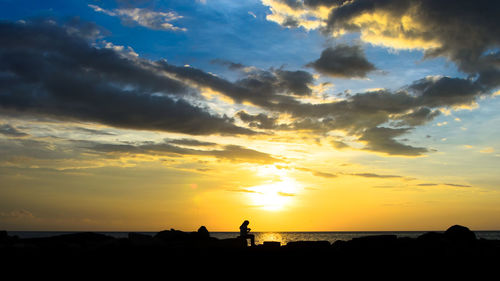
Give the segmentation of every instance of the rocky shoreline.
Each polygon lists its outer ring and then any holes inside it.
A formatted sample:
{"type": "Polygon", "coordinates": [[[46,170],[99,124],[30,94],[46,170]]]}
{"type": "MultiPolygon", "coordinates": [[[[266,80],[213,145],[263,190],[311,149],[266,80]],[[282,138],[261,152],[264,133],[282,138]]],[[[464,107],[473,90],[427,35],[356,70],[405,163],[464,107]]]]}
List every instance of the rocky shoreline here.
{"type": "Polygon", "coordinates": [[[129,233],[128,238],[118,238],[90,232],[61,235],[52,237],[23,239],[11,236],[5,231],[0,231],[0,257],[4,265],[13,265],[26,264],[43,266],[54,264],[75,267],[83,266],[92,268],[103,266],[101,270],[116,265],[138,268],[159,268],[174,270],[182,268],[203,268],[207,270],[223,266],[231,271],[245,270],[257,264],[261,269],[285,266],[289,268],[320,268],[325,270],[329,268],[343,269],[354,266],[370,266],[376,268],[389,265],[395,270],[436,267],[440,269],[447,268],[460,268],[464,266],[471,268],[486,267],[500,264],[500,240],[477,239],[474,233],[464,226],[454,225],[443,233],[429,232],[416,238],[398,237],[394,235],[380,235],[360,237],[347,241],[337,241],[333,243],[326,241],[294,241],[281,246],[279,242],[265,242],[254,247],[247,246],[247,241],[239,238],[219,239],[210,236],[209,232],[203,226],[196,232],[184,232],[172,229],[160,232],[153,236],[136,233],[129,233]]]}

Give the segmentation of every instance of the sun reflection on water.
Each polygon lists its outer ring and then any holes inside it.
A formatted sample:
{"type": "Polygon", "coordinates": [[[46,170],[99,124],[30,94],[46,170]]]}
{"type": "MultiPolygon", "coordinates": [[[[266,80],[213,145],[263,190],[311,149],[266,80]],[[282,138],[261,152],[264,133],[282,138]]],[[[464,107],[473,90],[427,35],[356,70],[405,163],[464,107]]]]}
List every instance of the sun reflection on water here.
{"type": "Polygon", "coordinates": [[[269,232],[271,233],[260,233],[262,234],[258,236],[258,240],[260,240],[256,243],[262,243],[266,241],[281,242],[279,243],[283,244],[283,239],[280,233],[275,233],[269,232]]]}

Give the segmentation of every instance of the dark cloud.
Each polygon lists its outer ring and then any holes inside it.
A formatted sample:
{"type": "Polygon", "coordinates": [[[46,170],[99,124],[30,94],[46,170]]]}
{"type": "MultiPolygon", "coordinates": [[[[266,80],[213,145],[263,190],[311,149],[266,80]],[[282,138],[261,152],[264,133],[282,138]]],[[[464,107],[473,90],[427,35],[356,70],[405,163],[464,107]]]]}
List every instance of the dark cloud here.
{"type": "MultiPolygon", "coordinates": [[[[462,0],[454,1],[452,5],[447,1],[410,0],[384,0],[380,1],[366,0],[358,0],[348,2],[332,11],[327,23],[328,32],[340,29],[344,29],[357,32],[369,29],[371,27],[355,23],[354,19],[365,14],[382,14],[393,22],[392,26],[408,26],[404,28],[386,29],[382,23],[380,27],[380,33],[375,36],[383,36],[387,42],[404,39],[409,42],[432,43],[437,46],[431,48],[427,47],[424,55],[428,58],[443,56],[455,62],[461,71],[477,77],[476,81],[484,90],[488,91],[500,85],[500,71],[497,64],[500,53],[498,49],[500,45],[500,19],[498,15],[500,11],[500,2],[496,1],[481,0],[477,1],[462,0]],[[403,24],[409,19],[416,24],[409,26],[403,24]]],[[[469,89],[472,85],[464,85],[469,89]]]]}
{"type": "Polygon", "coordinates": [[[456,184],[450,183],[444,183],[444,185],[455,187],[473,187],[470,185],[456,184]]]}
{"type": "Polygon", "coordinates": [[[274,129],[277,127],[276,124],[278,118],[276,117],[270,117],[265,114],[261,113],[256,115],[251,115],[244,111],[239,111],[236,115],[244,122],[248,123],[250,127],[252,127],[262,129],[274,129]]]}
{"type": "Polygon", "coordinates": [[[281,24],[286,27],[292,28],[296,28],[299,27],[299,21],[293,17],[286,17],[284,21],[281,24]]]}
{"type": "Polygon", "coordinates": [[[91,121],[118,127],[147,130],[169,131],[196,135],[205,134],[253,134],[250,130],[233,125],[233,120],[225,116],[217,116],[210,113],[205,109],[191,104],[181,97],[194,91],[182,82],[166,77],[153,61],[127,57],[120,53],[108,48],[97,48],[90,45],[88,41],[77,33],[60,26],[46,22],[14,23],[0,21],[0,110],[22,112],[26,114],[49,116],[57,119],[91,121]]]}
{"type": "Polygon", "coordinates": [[[375,66],[367,60],[361,47],[357,45],[351,46],[343,44],[340,44],[334,47],[330,47],[322,51],[320,58],[317,60],[306,65],[313,68],[320,73],[334,77],[349,78],[353,78],[357,77],[361,78],[365,77],[370,72],[376,70],[375,66]]]}
{"type": "Polygon", "coordinates": [[[237,63],[222,59],[214,59],[210,61],[212,62],[210,63],[222,65],[227,67],[232,70],[240,70],[246,68],[246,66],[240,63],[237,63]]]}
{"type": "Polygon", "coordinates": [[[113,136],[117,135],[117,134],[110,132],[109,132],[102,130],[98,130],[81,127],[76,127],[71,129],[76,130],[93,135],[98,135],[113,136]]]}
{"type": "Polygon", "coordinates": [[[235,145],[226,145],[223,150],[214,150],[207,153],[216,157],[238,162],[251,162],[265,164],[270,164],[278,162],[282,162],[282,160],[276,158],[266,153],[261,152],[235,145]]]}
{"type": "Polygon", "coordinates": [[[440,110],[432,110],[427,107],[423,107],[415,110],[409,113],[401,115],[401,116],[396,119],[400,120],[396,123],[396,126],[419,126],[431,121],[440,114],[440,110]]]}
{"type": "Polygon", "coordinates": [[[309,86],[314,80],[312,74],[304,71],[289,71],[281,69],[260,70],[256,69],[245,74],[246,76],[234,82],[229,81],[223,78],[216,76],[194,67],[181,67],[170,64],[164,60],[157,63],[161,66],[161,71],[165,71],[179,79],[187,81],[203,87],[208,87],[229,97],[237,103],[249,102],[260,107],[279,109],[282,104],[285,108],[289,104],[300,104],[292,96],[294,95],[299,96],[310,95],[312,91],[309,86]]]}
{"type": "Polygon", "coordinates": [[[75,150],[63,143],[55,146],[53,141],[45,140],[39,140],[31,138],[17,138],[13,139],[0,139],[0,153],[3,157],[0,157],[0,162],[7,162],[12,163],[25,162],[26,159],[49,160],[55,162],[60,160],[77,158],[79,151],[75,150]]]}
{"type": "Polygon", "coordinates": [[[398,129],[389,128],[383,127],[374,127],[366,130],[360,138],[359,140],[368,142],[365,149],[373,151],[377,151],[386,153],[392,155],[397,155],[416,156],[421,155],[429,151],[425,148],[419,147],[414,147],[397,142],[394,138],[407,133],[409,129],[404,128],[398,129]]]}
{"type": "Polygon", "coordinates": [[[417,93],[419,102],[423,105],[431,107],[451,106],[460,105],[468,105],[474,102],[478,96],[484,93],[484,88],[476,82],[466,79],[443,77],[438,78],[430,77],[416,81],[407,88],[412,92],[417,93]]]}
{"type": "Polygon", "coordinates": [[[165,140],[166,142],[177,145],[194,146],[214,146],[218,144],[211,142],[206,142],[200,141],[193,139],[187,139],[183,138],[185,139],[171,139],[173,140],[167,139],[165,140]]]}
{"type": "Polygon", "coordinates": [[[348,0],[305,0],[303,1],[305,5],[313,7],[322,6],[328,7],[335,6],[339,6],[346,2],[350,1],[348,0]]]}
{"type": "Polygon", "coordinates": [[[340,150],[343,149],[351,147],[345,143],[341,141],[336,140],[332,140],[331,143],[333,147],[340,150]]]}
{"type": "Polygon", "coordinates": [[[402,178],[402,176],[396,175],[383,175],[371,173],[354,173],[349,175],[355,176],[371,178],[402,178]]]}
{"type": "Polygon", "coordinates": [[[202,150],[182,147],[170,144],[169,142],[155,143],[125,144],[113,144],[89,142],[81,142],[80,147],[93,151],[108,153],[135,154],[164,155],[175,155],[182,156],[186,155],[203,156],[210,156],[235,162],[244,162],[266,164],[281,162],[283,161],[268,154],[240,146],[234,145],[225,145],[222,149],[202,150]]]}
{"type": "MultiPolygon", "coordinates": [[[[441,185],[445,185],[453,187],[473,187],[470,185],[457,184],[449,183],[444,183],[441,185]]],[[[420,184],[417,184],[417,186],[437,186],[440,184],[432,183],[424,183],[420,184]]]]}
{"type": "Polygon", "coordinates": [[[0,127],[0,134],[11,137],[22,137],[29,136],[29,134],[23,132],[12,126],[8,124],[1,124],[0,127]]]}
{"type": "MultiPolygon", "coordinates": [[[[323,133],[334,130],[341,130],[352,136],[361,136],[360,140],[367,142],[366,149],[397,155],[414,156],[423,154],[427,149],[402,144],[392,138],[394,136],[372,135],[378,127],[392,120],[396,126],[411,126],[406,128],[399,128],[392,132],[399,132],[398,136],[403,134],[410,130],[412,126],[421,125],[433,119],[439,113],[431,108],[440,105],[458,105],[457,101],[435,94],[431,89],[433,84],[447,84],[440,89],[453,88],[455,84],[465,84],[469,83],[467,79],[451,79],[444,77],[427,78],[428,85],[424,85],[423,81],[419,81],[405,89],[394,92],[386,90],[371,91],[352,95],[343,100],[326,103],[316,104],[304,103],[292,96],[280,93],[290,93],[285,90],[293,87],[278,83],[278,75],[284,79],[295,72],[285,72],[286,76],[281,71],[256,71],[248,74],[245,78],[232,82],[192,67],[177,67],[162,61],[163,69],[181,79],[187,80],[198,85],[216,90],[238,102],[242,103],[246,101],[271,112],[286,113],[291,115],[295,119],[289,124],[276,124],[276,120],[267,113],[252,115],[245,112],[239,112],[237,116],[252,127],[261,129],[278,130],[306,130],[323,133]]],[[[468,99],[461,99],[468,104],[477,97],[477,93],[468,95],[468,99]]]]}

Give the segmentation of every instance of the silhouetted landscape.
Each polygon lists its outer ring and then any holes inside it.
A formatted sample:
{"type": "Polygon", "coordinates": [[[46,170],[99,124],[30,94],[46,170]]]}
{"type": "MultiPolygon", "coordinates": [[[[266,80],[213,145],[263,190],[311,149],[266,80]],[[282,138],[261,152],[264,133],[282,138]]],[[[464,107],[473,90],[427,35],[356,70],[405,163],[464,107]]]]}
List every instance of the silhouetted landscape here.
{"type": "Polygon", "coordinates": [[[399,279],[481,280],[482,275],[498,275],[500,249],[500,0],[169,0],[0,0],[0,271],[2,280],[106,279],[113,280],[215,279],[306,280],[399,279]]]}
{"type": "Polygon", "coordinates": [[[88,232],[60,235],[51,237],[22,239],[15,236],[11,236],[5,231],[0,232],[0,253],[4,264],[29,266],[34,265],[44,266],[57,265],[60,269],[83,268],[87,271],[97,270],[112,271],[116,266],[138,270],[158,269],[175,270],[182,268],[196,268],[213,269],[223,267],[228,271],[250,270],[258,272],[265,269],[280,268],[292,268],[304,270],[343,270],[347,267],[389,267],[395,272],[407,269],[432,270],[443,270],[458,269],[465,265],[468,270],[483,268],[488,269],[500,260],[500,240],[477,239],[475,233],[463,226],[454,225],[443,233],[428,232],[416,238],[398,237],[394,235],[376,235],[360,237],[347,241],[337,241],[332,244],[327,241],[293,241],[281,246],[279,242],[266,241],[261,245],[250,246],[244,238],[219,239],[212,237],[206,228],[202,226],[197,232],[185,232],[173,229],[159,232],[153,236],[136,233],[129,233],[127,238],[116,238],[102,234],[88,232]]]}

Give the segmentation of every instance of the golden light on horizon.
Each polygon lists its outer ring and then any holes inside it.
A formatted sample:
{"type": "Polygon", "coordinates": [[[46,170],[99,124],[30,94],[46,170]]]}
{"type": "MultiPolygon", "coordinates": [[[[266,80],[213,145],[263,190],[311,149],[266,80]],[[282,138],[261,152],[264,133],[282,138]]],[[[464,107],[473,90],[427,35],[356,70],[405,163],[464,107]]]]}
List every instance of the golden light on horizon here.
{"type": "Polygon", "coordinates": [[[252,204],[252,205],[257,206],[261,209],[267,211],[272,211],[274,212],[283,210],[287,207],[293,204],[295,196],[299,189],[300,184],[291,178],[285,176],[279,181],[274,181],[268,184],[261,185],[248,188],[251,192],[247,194],[248,198],[252,204]]]}

